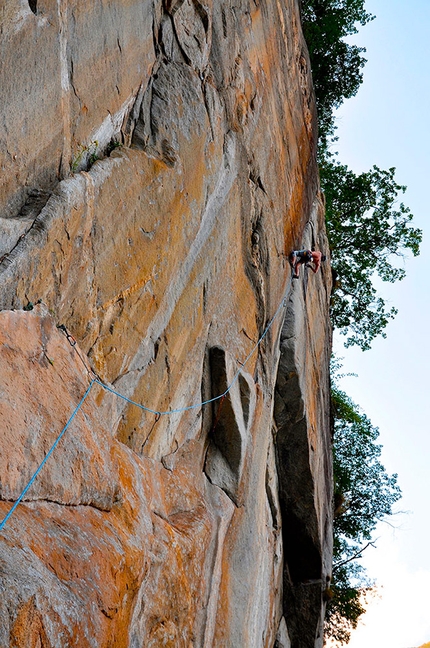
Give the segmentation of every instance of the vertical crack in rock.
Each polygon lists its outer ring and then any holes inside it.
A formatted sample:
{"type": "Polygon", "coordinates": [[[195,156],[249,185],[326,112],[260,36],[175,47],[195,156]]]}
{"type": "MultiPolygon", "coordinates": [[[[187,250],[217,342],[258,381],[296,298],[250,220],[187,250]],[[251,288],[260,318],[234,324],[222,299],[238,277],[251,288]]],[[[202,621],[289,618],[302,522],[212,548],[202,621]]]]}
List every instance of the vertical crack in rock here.
{"type": "Polygon", "coordinates": [[[213,413],[213,425],[209,438],[209,444],[205,464],[205,472],[211,482],[224,490],[237,506],[240,502],[238,494],[240,482],[242,476],[246,451],[249,435],[248,431],[255,405],[255,392],[253,382],[251,377],[242,373],[240,375],[241,381],[237,380],[232,384],[235,375],[233,362],[222,348],[212,347],[209,356],[212,391],[212,399],[225,393],[230,385],[232,386],[226,395],[214,402],[213,413]]]}
{"type": "MultiPolygon", "coordinates": [[[[321,338],[316,337],[314,317],[324,318],[325,290],[317,294],[315,288],[316,275],[301,287],[293,286],[281,334],[281,353],[276,387],[274,415],[276,426],[276,449],[279,480],[279,496],[282,513],[282,529],[284,553],[284,611],[292,646],[299,648],[322,644],[322,626],[324,614],[323,589],[331,571],[331,444],[328,400],[329,396],[328,374],[330,341],[330,329],[327,322],[320,324],[321,338]]],[[[305,232],[306,245],[313,234],[315,222],[310,222],[305,232]]]]}
{"type": "Polygon", "coordinates": [[[68,30],[68,0],[57,0],[57,11],[59,31],[59,45],[61,96],[61,111],[63,122],[63,146],[61,154],[60,172],[62,177],[66,177],[69,174],[72,150],[70,91],[71,91],[70,72],[68,49],[68,39],[69,35],[68,30]]]}
{"type": "Polygon", "coordinates": [[[279,491],[278,474],[275,469],[276,465],[275,448],[273,443],[269,443],[266,474],[266,493],[272,520],[272,525],[275,532],[277,532],[282,528],[281,513],[279,502],[279,491]]]}

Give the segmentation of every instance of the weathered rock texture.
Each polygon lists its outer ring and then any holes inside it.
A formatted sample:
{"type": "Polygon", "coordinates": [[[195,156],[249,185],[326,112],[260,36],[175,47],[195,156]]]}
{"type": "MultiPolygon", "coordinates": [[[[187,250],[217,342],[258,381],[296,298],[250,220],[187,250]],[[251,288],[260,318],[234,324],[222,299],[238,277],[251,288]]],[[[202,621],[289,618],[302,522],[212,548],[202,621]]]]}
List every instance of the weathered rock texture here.
{"type": "Polygon", "coordinates": [[[156,647],[305,648],[322,645],[323,592],[330,574],[331,478],[328,373],[330,330],[328,319],[329,268],[291,284],[287,253],[302,244],[326,247],[315,157],[316,125],[311,79],[296,0],[222,0],[179,0],[79,2],[75,0],[0,0],[1,44],[0,84],[1,92],[0,404],[0,515],[4,517],[69,420],[90,384],[90,391],[26,495],[0,533],[0,647],[156,647]],[[164,414],[159,416],[140,408],[109,390],[164,414]]]}

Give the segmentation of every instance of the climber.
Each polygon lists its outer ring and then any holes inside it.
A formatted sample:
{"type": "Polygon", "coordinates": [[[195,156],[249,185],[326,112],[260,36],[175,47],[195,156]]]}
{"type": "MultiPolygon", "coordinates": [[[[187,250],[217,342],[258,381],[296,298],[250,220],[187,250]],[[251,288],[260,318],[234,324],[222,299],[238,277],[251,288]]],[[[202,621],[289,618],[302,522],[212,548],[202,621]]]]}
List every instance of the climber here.
{"type": "Polygon", "coordinates": [[[308,267],[315,273],[317,272],[322,262],[326,260],[326,256],[319,251],[303,250],[290,252],[289,260],[291,265],[293,269],[293,278],[299,278],[300,265],[304,264],[308,267]]]}

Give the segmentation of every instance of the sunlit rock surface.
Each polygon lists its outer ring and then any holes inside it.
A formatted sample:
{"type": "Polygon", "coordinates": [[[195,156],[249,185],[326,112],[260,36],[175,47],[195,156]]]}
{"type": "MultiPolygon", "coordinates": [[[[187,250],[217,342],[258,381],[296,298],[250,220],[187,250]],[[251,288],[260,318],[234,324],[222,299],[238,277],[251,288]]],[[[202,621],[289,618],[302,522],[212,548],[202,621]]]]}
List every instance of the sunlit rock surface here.
{"type": "Polygon", "coordinates": [[[110,1],[92,4],[69,0],[12,0],[0,4],[2,63],[1,68],[0,311],[0,512],[3,519],[68,422],[73,419],[0,534],[0,646],[29,647],[289,647],[322,646],[323,593],[331,567],[331,478],[328,367],[330,344],[328,305],[331,278],[328,264],[315,276],[306,269],[292,286],[287,254],[303,245],[327,249],[315,159],[316,125],[312,85],[296,2],[110,1]]]}

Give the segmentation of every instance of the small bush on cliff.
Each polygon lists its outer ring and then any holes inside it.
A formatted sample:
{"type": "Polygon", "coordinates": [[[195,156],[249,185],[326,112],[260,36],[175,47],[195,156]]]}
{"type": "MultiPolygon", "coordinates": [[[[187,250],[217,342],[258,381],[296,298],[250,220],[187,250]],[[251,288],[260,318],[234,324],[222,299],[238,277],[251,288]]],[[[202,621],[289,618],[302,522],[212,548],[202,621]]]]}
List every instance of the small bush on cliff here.
{"type": "Polygon", "coordinates": [[[381,446],[376,443],[379,433],[367,417],[349,397],[335,385],[332,386],[332,396],[334,423],[334,498],[335,506],[334,529],[334,555],[333,578],[331,586],[331,599],[327,606],[326,633],[341,643],[348,643],[351,629],[356,627],[358,619],[365,610],[362,604],[362,596],[371,589],[364,570],[357,562],[366,548],[372,544],[372,535],[378,522],[393,514],[393,505],[401,498],[401,492],[397,482],[397,475],[388,475],[380,461],[381,446]]]}

